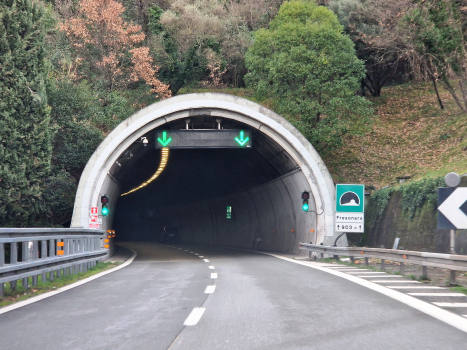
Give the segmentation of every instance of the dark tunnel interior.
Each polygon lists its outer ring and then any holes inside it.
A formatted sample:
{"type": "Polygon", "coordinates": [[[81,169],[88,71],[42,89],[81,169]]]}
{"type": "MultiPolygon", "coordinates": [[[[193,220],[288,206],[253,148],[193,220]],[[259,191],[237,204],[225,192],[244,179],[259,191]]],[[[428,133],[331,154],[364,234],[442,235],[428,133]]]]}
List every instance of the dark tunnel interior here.
{"type": "MultiPolygon", "coordinates": [[[[312,227],[315,223],[308,216],[302,224],[297,223],[296,206],[291,197],[300,191],[306,181],[293,158],[272,139],[259,131],[253,129],[253,147],[248,149],[220,148],[170,149],[167,165],[158,178],[144,188],[119,198],[113,217],[113,228],[118,232],[116,241],[158,241],[164,226],[178,232],[182,242],[218,244],[261,249],[292,251],[298,238],[284,240],[280,235],[289,235],[299,225],[312,227]],[[226,218],[226,209],[229,205],[233,212],[231,220],[226,218]]],[[[146,136],[150,142],[145,148],[139,141],[122,154],[117,164],[112,167],[111,173],[118,182],[121,193],[125,193],[150,178],[158,169],[161,158],[161,149],[155,149],[155,129],[146,136]]],[[[214,117],[199,116],[190,123],[194,129],[217,128],[214,117]]],[[[247,125],[231,120],[224,120],[223,127],[229,129],[250,129],[247,125]]],[[[180,120],[165,125],[159,130],[170,130],[185,129],[185,122],[180,120]]]]}

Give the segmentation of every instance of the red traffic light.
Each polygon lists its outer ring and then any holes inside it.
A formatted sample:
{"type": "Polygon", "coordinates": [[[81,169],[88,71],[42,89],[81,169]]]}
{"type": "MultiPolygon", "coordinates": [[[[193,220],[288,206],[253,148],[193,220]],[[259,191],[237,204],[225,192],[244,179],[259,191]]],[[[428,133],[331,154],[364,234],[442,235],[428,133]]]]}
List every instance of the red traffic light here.
{"type": "Polygon", "coordinates": [[[308,200],[309,198],[309,192],[305,191],[302,193],[302,199],[304,200],[308,200]]]}
{"type": "Polygon", "coordinates": [[[109,198],[106,196],[101,196],[101,203],[102,203],[104,204],[109,203],[109,198]]]}

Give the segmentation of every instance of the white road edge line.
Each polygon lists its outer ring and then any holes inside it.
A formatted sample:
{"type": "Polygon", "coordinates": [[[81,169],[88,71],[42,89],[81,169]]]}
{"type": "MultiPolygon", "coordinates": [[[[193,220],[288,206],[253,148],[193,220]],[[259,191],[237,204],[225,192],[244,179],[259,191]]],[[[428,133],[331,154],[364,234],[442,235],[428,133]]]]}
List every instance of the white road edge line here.
{"type": "Polygon", "coordinates": [[[207,286],[204,292],[204,293],[209,294],[213,293],[215,291],[216,287],[216,285],[210,285],[208,286],[207,286]]]}
{"type": "Polygon", "coordinates": [[[217,273],[211,273],[211,279],[217,279],[218,277],[217,273]]]}
{"type": "Polygon", "coordinates": [[[199,321],[204,313],[206,308],[202,307],[198,308],[194,308],[186,319],[184,323],[184,326],[195,326],[199,321]]]}
{"type": "Polygon", "coordinates": [[[74,288],[82,285],[96,279],[108,274],[114,272],[127,266],[133,262],[137,255],[136,251],[130,248],[126,248],[131,250],[133,254],[129,259],[120,265],[108,270],[99,273],[82,280],[76,282],[60,288],[54,291],[49,292],[45,293],[39,295],[17,303],[4,307],[0,309],[0,315],[8,312],[39,301],[50,297],[74,288]]]}
{"type": "Polygon", "coordinates": [[[331,269],[318,266],[313,266],[309,264],[299,261],[278,255],[256,251],[254,252],[271,256],[280,259],[305,266],[329,273],[348,280],[365,287],[385,295],[393,299],[401,302],[420,311],[437,319],[467,333],[467,319],[427,302],[418,299],[406,294],[374,283],[342,272],[331,269]]]}

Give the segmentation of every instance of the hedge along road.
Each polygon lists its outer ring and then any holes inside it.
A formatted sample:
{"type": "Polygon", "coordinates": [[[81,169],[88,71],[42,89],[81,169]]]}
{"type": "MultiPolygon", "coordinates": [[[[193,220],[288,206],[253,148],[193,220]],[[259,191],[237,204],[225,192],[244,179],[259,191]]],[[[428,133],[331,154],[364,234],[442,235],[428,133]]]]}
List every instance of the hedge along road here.
{"type": "Polygon", "coordinates": [[[122,269],[57,295],[0,315],[0,343],[2,349],[191,349],[319,349],[323,348],[370,349],[458,349],[464,347],[467,334],[439,320],[373,290],[326,272],[266,255],[208,246],[170,245],[132,243],[126,245],[139,253],[133,263],[122,269]]]}

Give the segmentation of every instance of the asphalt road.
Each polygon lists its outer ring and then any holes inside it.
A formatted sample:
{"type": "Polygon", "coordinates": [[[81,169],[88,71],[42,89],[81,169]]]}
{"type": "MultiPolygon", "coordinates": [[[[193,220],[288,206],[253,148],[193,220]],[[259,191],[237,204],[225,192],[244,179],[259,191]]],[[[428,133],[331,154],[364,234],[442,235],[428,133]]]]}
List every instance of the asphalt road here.
{"type": "Polygon", "coordinates": [[[207,246],[165,245],[134,243],[128,245],[139,253],[132,265],[78,287],[16,310],[0,315],[0,349],[169,349],[173,350],[246,349],[463,349],[467,341],[467,334],[430,316],[386,296],[332,274],[265,255],[207,246]],[[184,326],[189,316],[194,308],[203,308],[204,312],[195,326],[184,326]],[[208,285],[216,285],[213,293],[208,294],[204,291],[208,285]]]}

